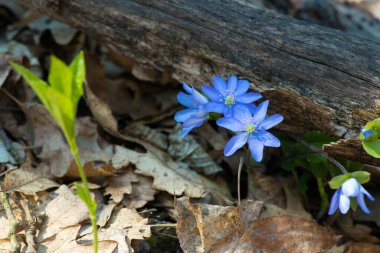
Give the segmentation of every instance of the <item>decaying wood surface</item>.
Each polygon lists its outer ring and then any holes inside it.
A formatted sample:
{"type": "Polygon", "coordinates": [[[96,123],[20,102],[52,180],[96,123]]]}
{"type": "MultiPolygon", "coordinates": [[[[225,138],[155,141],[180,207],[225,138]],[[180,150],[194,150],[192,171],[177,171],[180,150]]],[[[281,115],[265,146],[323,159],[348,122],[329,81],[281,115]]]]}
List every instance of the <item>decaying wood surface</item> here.
{"type": "Polygon", "coordinates": [[[345,138],[356,136],[359,128],[368,120],[378,117],[380,109],[377,105],[380,97],[380,43],[346,34],[339,31],[307,23],[254,7],[249,1],[237,0],[207,0],[201,1],[169,0],[165,1],[125,0],[17,0],[22,4],[41,13],[46,14],[70,24],[91,34],[104,41],[114,45],[122,53],[132,57],[138,62],[172,74],[173,78],[197,86],[209,82],[214,74],[226,77],[231,74],[238,74],[254,83],[256,89],[264,93],[266,98],[271,98],[271,111],[283,114],[286,119],[281,128],[297,133],[318,129],[345,138]]]}
{"type": "Polygon", "coordinates": [[[348,139],[344,140],[340,140],[323,146],[323,150],[330,155],[334,157],[347,159],[350,160],[359,160],[364,163],[373,165],[380,166],[380,159],[375,158],[367,154],[363,148],[360,140],[357,140],[348,139]]]}

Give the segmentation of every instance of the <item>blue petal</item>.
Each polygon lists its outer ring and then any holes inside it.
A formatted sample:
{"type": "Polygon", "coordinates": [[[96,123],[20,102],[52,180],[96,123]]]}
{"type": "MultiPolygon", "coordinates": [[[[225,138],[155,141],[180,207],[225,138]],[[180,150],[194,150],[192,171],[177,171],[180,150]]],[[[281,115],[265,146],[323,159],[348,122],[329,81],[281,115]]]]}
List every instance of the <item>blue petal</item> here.
{"type": "Polygon", "coordinates": [[[241,122],[247,122],[251,120],[252,119],[252,115],[249,109],[246,105],[238,104],[233,107],[232,116],[241,122]]]}
{"type": "Polygon", "coordinates": [[[208,112],[223,113],[225,109],[227,106],[225,104],[221,103],[214,102],[210,102],[206,104],[205,103],[204,110],[208,112]]]}
{"type": "Polygon", "coordinates": [[[371,213],[370,212],[370,211],[366,205],[365,201],[364,200],[364,196],[363,192],[360,192],[357,198],[357,201],[360,207],[363,211],[364,212],[367,214],[371,213]]]}
{"type": "Polygon", "coordinates": [[[367,191],[365,189],[362,185],[360,188],[360,191],[366,195],[371,201],[374,201],[375,200],[373,196],[367,191]]]}
{"type": "Polygon", "coordinates": [[[223,115],[226,117],[232,117],[233,115],[233,107],[229,106],[225,106],[225,111],[224,109],[223,115]]]}
{"type": "Polygon", "coordinates": [[[342,194],[340,195],[339,204],[339,208],[342,214],[346,214],[348,211],[350,207],[350,199],[346,196],[342,194]]]}
{"type": "Polygon", "coordinates": [[[237,84],[237,77],[235,76],[230,76],[228,80],[227,87],[228,90],[232,92],[234,92],[236,90],[237,84]]]}
{"type": "Polygon", "coordinates": [[[246,144],[248,139],[248,133],[243,133],[236,135],[229,140],[226,145],[224,149],[224,154],[225,156],[229,156],[233,155],[236,151],[237,150],[246,144]]]}
{"type": "Polygon", "coordinates": [[[234,118],[230,117],[224,117],[219,119],[216,122],[217,125],[224,128],[228,129],[234,132],[244,131],[244,126],[241,122],[234,118]]]}
{"type": "Polygon", "coordinates": [[[205,120],[205,118],[203,117],[197,117],[193,116],[191,117],[185,121],[184,120],[183,127],[187,128],[188,127],[197,127],[203,124],[205,120]]]}
{"type": "Polygon", "coordinates": [[[221,93],[225,91],[227,87],[226,83],[224,79],[218,76],[214,76],[213,80],[213,84],[216,89],[221,93]]]}
{"type": "Polygon", "coordinates": [[[236,92],[235,90],[236,96],[240,96],[247,92],[250,86],[250,83],[246,80],[238,80],[237,85],[236,92]]]}
{"type": "Polygon", "coordinates": [[[358,196],[360,192],[360,188],[361,186],[358,181],[354,178],[350,178],[343,182],[342,186],[342,194],[348,197],[356,197],[358,196]]]}
{"type": "Polygon", "coordinates": [[[221,94],[220,93],[218,90],[210,86],[202,86],[201,88],[202,90],[210,99],[211,100],[215,102],[219,102],[221,94]]]}
{"type": "Polygon", "coordinates": [[[248,142],[250,151],[255,161],[259,162],[262,160],[263,156],[263,154],[264,144],[260,141],[256,139],[252,138],[250,138],[250,140],[248,142]]]}
{"type": "Polygon", "coordinates": [[[183,138],[195,127],[189,127],[185,128],[185,126],[182,130],[181,138],[183,138]]]}
{"type": "Polygon", "coordinates": [[[245,105],[249,110],[252,115],[254,115],[256,111],[257,107],[255,104],[251,103],[252,104],[245,104],[245,105]]]}
{"type": "Polygon", "coordinates": [[[259,105],[256,110],[256,112],[253,116],[253,122],[257,123],[261,123],[264,119],[266,116],[269,103],[269,100],[266,100],[259,104],[259,105]]]}
{"type": "Polygon", "coordinates": [[[183,89],[189,94],[193,93],[192,92],[192,88],[188,85],[185,83],[183,83],[183,89]]]}
{"type": "Polygon", "coordinates": [[[237,96],[237,100],[239,103],[243,103],[246,104],[251,103],[260,99],[261,97],[262,99],[262,95],[261,95],[257,93],[249,92],[251,93],[247,93],[242,95],[238,97],[237,96]]]}
{"type": "Polygon", "coordinates": [[[192,88],[192,94],[196,102],[200,104],[204,104],[208,102],[208,99],[196,90],[197,89],[192,88]]]}
{"type": "Polygon", "coordinates": [[[179,103],[186,107],[192,108],[196,108],[197,103],[193,97],[193,96],[185,94],[186,93],[180,92],[179,93],[177,96],[177,100],[178,98],[179,103]]]}
{"type": "Polygon", "coordinates": [[[332,200],[331,198],[330,206],[328,211],[328,215],[331,215],[336,212],[337,209],[339,205],[339,201],[341,192],[341,188],[339,188],[333,195],[332,200]]]}
{"type": "Polygon", "coordinates": [[[374,134],[373,130],[369,129],[361,129],[361,134],[362,132],[363,136],[362,140],[364,140],[370,137],[374,134]]]}
{"type": "Polygon", "coordinates": [[[251,135],[251,137],[260,141],[265,145],[263,146],[274,147],[280,147],[281,143],[280,143],[279,139],[270,133],[266,131],[257,131],[251,135]]]}
{"type": "Polygon", "coordinates": [[[282,115],[278,114],[274,114],[274,115],[269,116],[264,119],[260,124],[260,128],[267,130],[277,125],[283,121],[284,117],[282,115]]]}
{"type": "Polygon", "coordinates": [[[174,118],[175,120],[175,121],[179,122],[183,122],[187,120],[189,118],[194,115],[194,113],[198,110],[194,109],[184,109],[179,111],[175,114],[174,118]]]}

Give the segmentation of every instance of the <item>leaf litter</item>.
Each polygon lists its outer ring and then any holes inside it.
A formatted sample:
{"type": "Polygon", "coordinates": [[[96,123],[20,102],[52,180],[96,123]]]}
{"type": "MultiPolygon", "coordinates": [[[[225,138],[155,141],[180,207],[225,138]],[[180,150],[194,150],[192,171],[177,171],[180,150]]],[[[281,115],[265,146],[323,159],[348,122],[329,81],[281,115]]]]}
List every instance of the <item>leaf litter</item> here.
{"type": "MultiPolygon", "coordinates": [[[[237,206],[233,205],[235,201],[237,159],[222,159],[223,148],[229,137],[226,131],[216,130],[212,124],[206,124],[200,131],[181,140],[179,130],[172,118],[178,107],[175,96],[180,85],[170,77],[170,72],[157,70],[123,55],[110,45],[105,44],[65,24],[34,13],[27,13],[16,4],[0,1],[0,7],[14,13],[14,21],[7,23],[6,39],[0,42],[2,57],[0,64],[0,128],[11,141],[12,145],[4,145],[4,136],[0,138],[0,156],[1,190],[10,196],[12,211],[22,226],[17,227],[17,238],[24,238],[30,224],[22,214],[23,208],[15,203],[23,200],[30,209],[33,217],[40,220],[35,237],[37,244],[36,252],[92,252],[92,236],[86,207],[72,189],[79,177],[63,135],[44,107],[40,104],[31,90],[11,69],[8,62],[12,60],[29,67],[40,76],[45,76],[48,56],[52,53],[69,62],[80,48],[86,48],[87,80],[85,84],[85,95],[80,103],[75,129],[81,157],[87,174],[90,179],[91,191],[98,203],[99,252],[159,252],[180,250],[189,252],[377,252],[379,241],[374,223],[378,223],[378,215],[362,216],[359,212],[353,216],[336,219],[336,226],[329,226],[333,220],[315,222],[313,209],[297,191],[292,179],[280,173],[272,173],[251,164],[245,173],[246,177],[242,181],[244,200],[237,206]],[[13,154],[23,153],[18,160],[13,154]],[[345,235],[345,239],[338,242],[340,235],[345,235]]],[[[8,232],[10,227],[4,206],[0,206],[0,252],[6,252],[12,246],[8,232]]],[[[25,239],[20,239],[22,250],[26,250],[25,239]]]]}

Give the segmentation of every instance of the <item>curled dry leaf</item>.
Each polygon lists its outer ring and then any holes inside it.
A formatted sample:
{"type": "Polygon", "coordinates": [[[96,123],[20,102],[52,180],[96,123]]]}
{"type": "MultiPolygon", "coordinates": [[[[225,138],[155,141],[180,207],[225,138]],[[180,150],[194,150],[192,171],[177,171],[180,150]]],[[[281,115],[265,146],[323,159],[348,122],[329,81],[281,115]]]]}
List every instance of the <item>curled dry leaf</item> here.
{"type": "Polygon", "coordinates": [[[17,169],[6,174],[3,182],[1,185],[1,190],[7,192],[15,192],[13,191],[21,192],[28,195],[34,195],[35,193],[43,191],[55,187],[59,187],[59,184],[45,177],[39,173],[39,169],[33,169],[27,170],[21,169],[17,169]]]}
{"type": "Polygon", "coordinates": [[[262,219],[259,218],[263,207],[263,203],[255,201],[243,201],[239,207],[228,207],[200,204],[191,204],[187,198],[184,197],[177,200],[176,207],[179,214],[177,229],[177,233],[182,249],[186,252],[261,252],[275,253],[277,252],[286,253],[320,252],[330,248],[335,244],[336,238],[329,232],[315,222],[303,218],[299,216],[275,216],[262,219]]]}
{"type": "Polygon", "coordinates": [[[38,237],[39,242],[44,241],[58,233],[65,228],[79,224],[83,221],[89,219],[88,212],[86,206],[82,200],[76,195],[65,185],[61,185],[59,189],[58,189],[52,194],[56,194],[55,198],[47,204],[46,208],[39,211],[46,216],[46,220],[44,225],[42,227],[38,237]]]}
{"type": "Polygon", "coordinates": [[[207,175],[212,175],[221,172],[222,170],[214,161],[211,157],[197,142],[191,135],[186,136],[186,138],[182,139],[181,134],[182,128],[178,123],[175,128],[169,137],[169,145],[168,152],[175,160],[183,163],[189,166],[193,169],[207,175]]]}
{"type": "Polygon", "coordinates": [[[114,209],[117,204],[117,203],[111,201],[111,202],[106,205],[101,205],[99,209],[100,209],[99,214],[97,218],[97,225],[100,227],[104,227],[105,225],[108,221],[111,216],[114,209]]]}

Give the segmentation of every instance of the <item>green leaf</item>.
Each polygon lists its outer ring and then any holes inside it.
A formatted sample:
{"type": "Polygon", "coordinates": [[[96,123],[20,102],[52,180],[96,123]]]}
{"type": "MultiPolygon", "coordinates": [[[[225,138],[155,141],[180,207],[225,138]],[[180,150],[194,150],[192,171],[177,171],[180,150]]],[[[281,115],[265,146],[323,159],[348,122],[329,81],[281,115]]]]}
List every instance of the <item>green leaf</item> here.
{"type": "Polygon", "coordinates": [[[331,189],[338,189],[343,183],[345,181],[351,177],[350,174],[342,174],[344,175],[340,175],[335,177],[331,179],[328,183],[331,189]]]}
{"type": "MultiPolygon", "coordinates": [[[[362,141],[362,143],[363,147],[368,154],[376,158],[380,158],[380,142],[379,138],[380,128],[380,118],[377,118],[377,119],[370,121],[365,125],[364,129],[369,130],[369,129],[373,130],[374,134],[370,137],[362,141]]],[[[359,136],[362,140],[363,136],[362,133],[361,132],[359,136]]]]}
{"type": "Polygon", "coordinates": [[[52,88],[66,96],[70,96],[72,93],[72,89],[73,73],[71,70],[64,62],[52,55],[50,59],[50,69],[48,77],[48,82],[51,86],[52,88]]]}
{"type": "Polygon", "coordinates": [[[84,54],[81,50],[71,63],[69,67],[70,67],[70,69],[73,74],[72,86],[73,88],[72,94],[72,98],[75,103],[78,103],[80,97],[82,96],[83,92],[83,84],[85,77],[85,65],[84,54]]]}
{"type": "Polygon", "coordinates": [[[357,172],[350,173],[352,178],[354,178],[361,184],[362,184],[366,183],[370,181],[370,176],[371,174],[369,172],[365,171],[355,171],[357,172]]]}
{"type": "Polygon", "coordinates": [[[328,134],[321,131],[313,131],[306,133],[304,136],[305,141],[309,142],[310,143],[319,148],[322,148],[323,145],[326,144],[336,141],[336,138],[329,135],[328,134]]]}

